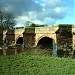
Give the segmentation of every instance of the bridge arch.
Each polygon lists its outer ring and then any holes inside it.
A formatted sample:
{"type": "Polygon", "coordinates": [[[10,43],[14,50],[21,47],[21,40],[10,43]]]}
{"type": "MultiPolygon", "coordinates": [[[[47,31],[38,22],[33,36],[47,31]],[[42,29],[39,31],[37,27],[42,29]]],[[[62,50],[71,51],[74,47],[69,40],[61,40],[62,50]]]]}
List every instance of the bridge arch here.
{"type": "Polygon", "coordinates": [[[52,55],[57,55],[56,43],[55,39],[52,38],[47,36],[42,36],[44,37],[40,37],[37,44],[37,47],[39,47],[43,49],[51,49],[52,51],[52,55]]]}
{"type": "Polygon", "coordinates": [[[53,45],[53,39],[45,36],[43,37],[41,37],[38,41],[37,46],[41,48],[48,48],[52,49],[53,45]]]}
{"type": "Polygon", "coordinates": [[[16,41],[16,44],[21,44],[19,45],[23,44],[23,37],[18,37],[16,41]]]}
{"type": "Polygon", "coordinates": [[[6,43],[6,37],[4,40],[4,43],[6,43]]]}

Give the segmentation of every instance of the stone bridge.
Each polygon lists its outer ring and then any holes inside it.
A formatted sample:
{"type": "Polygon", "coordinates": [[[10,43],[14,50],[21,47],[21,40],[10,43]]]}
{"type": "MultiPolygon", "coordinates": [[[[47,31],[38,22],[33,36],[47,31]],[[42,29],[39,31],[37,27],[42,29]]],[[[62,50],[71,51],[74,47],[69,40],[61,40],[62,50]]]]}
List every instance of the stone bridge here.
{"type": "Polygon", "coordinates": [[[0,30],[0,37],[1,41],[0,39],[0,45],[7,44],[8,45],[12,45],[19,44],[19,43],[23,44],[23,33],[25,30],[25,28],[14,28],[16,29],[4,30],[0,30]]]}
{"type": "Polygon", "coordinates": [[[23,44],[25,48],[26,47],[38,47],[36,46],[43,48],[50,48],[54,50],[61,49],[59,48],[60,46],[65,47],[65,45],[68,46],[70,46],[74,48],[75,46],[75,25],[71,25],[65,24],[67,25],[63,24],[59,24],[61,25],[50,26],[40,27],[29,27],[16,29],[10,30],[1,30],[0,33],[0,40],[1,38],[0,43],[2,45],[6,43],[8,45],[23,44]]]}
{"type": "Polygon", "coordinates": [[[52,43],[52,41],[56,43],[56,33],[54,33],[58,30],[58,26],[53,26],[55,27],[51,26],[49,27],[30,27],[32,28],[28,27],[30,28],[25,28],[25,32],[23,33],[24,41],[26,45],[26,46],[30,47],[28,46],[35,47],[38,45],[45,44],[43,45],[47,44],[47,45],[51,43],[52,43]]]}
{"type": "Polygon", "coordinates": [[[23,33],[25,29],[23,28],[20,29],[8,30],[6,34],[6,43],[9,44],[15,45],[16,44],[23,44],[23,33]]]}

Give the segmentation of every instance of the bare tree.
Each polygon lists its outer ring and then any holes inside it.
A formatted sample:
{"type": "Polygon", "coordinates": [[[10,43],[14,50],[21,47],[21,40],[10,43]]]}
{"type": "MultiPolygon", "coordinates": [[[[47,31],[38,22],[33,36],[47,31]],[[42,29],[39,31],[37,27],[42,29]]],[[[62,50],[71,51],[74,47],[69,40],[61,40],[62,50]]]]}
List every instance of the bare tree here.
{"type": "Polygon", "coordinates": [[[38,24],[36,24],[30,21],[26,21],[25,26],[26,27],[41,27],[48,26],[46,24],[42,25],[38,24]]]}
{"type": "Polygon", "coordinates": [[[15,26],[16,22],[14,19],[14,17],[12,13],[10,12],[0,10],[0,29],[11,29],[15,26]]]}
{"type": "Polygon", "coordinates": [[[3,29],[3,25],[4,19],[4,12],[3,14],[2,10],[0,10],[0,28],[3,29]]]}

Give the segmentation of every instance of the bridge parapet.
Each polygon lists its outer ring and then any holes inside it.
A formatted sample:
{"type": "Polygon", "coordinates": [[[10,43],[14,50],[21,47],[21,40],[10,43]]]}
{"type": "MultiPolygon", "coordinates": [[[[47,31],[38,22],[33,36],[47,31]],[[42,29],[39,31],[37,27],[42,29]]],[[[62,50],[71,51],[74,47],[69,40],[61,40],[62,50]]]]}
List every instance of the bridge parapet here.
{"type": "Polygon", "coordinates": [[[26,26],[24,34],[25,33],[35,33],[35,27],[27,27],[26,26]]]}
{"type": "Polygon", "coordinates": [[[47,26],[45,27],[29,27],[25,28],[25,33],[54,33],[58,30],[58,26],[47,26]]]}
{"type": "Polygon", "coordinates": [[[46,27],[36,27],[35,29],[35,33],[55,33],[56,30],[57,32],[58,28],[57,26],[48,26],[46,27]]]}
{"type": "Polygon", "coordinates": [[[14,34],[14,29],[11,29],[7,30],[7,34],[6,32],[7,35],[14,34]]]}
{"type": "Polygon", "coordinates": [[[43,38],[43,37],[47,37],[52,38],[56,43],[56,33],[54,33],[58,30],[58,26],[46,26],[44,27],[29,27],[25,28],[25,32],[23,34],[24,41],[25,45],[29,47],[29,46],[32,47],[36,47],[39,40],[43,38]]]}
{"type": "Polygon", "coordinates": [[[14,29],[14,33],[17,34],[22,34],[25,30],[25,28],[20,28],[18,29],[14,29]]]}

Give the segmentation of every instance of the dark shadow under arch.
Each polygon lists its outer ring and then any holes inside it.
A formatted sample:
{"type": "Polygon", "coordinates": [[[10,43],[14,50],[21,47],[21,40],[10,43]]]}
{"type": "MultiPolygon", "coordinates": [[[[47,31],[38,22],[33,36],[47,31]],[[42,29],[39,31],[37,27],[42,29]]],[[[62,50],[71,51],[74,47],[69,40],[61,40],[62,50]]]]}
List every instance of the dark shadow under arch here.
{"type": "Polygon", "coordinates": [[[6,39],[5,38],[4,43],[6,43],[6,39]]]}
{"type": "Polygon", "coordinates": [[[48,37],[44,37],[40,39],[37,45],[39,47],[43,49],[46,49],[44,48],[48,49],[48,48],[52,49],[53,47],[53,39],[48,37]]]}
{"type": "Polygon", "coordinates": [[[17,41],[16,40],[16,44],[21,44],[19,45],[23,44],[23,37],[19,37],[17,41]]]}

